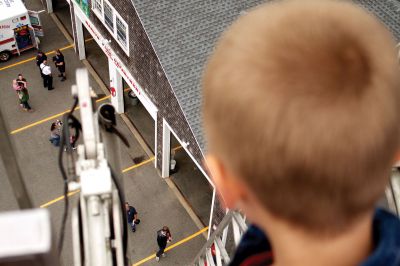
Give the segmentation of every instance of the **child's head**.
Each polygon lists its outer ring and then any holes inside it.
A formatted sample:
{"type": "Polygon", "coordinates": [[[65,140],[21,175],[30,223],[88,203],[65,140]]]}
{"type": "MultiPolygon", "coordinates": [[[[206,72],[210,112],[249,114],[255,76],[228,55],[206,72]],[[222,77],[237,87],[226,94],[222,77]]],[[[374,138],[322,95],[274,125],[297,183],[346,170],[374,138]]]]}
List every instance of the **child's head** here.
{"type": "Polygon", "coordinates": [[[204,97],[203,113],[211,161],[209,166],[216,183],[229,208],[233,208],[237,203],[247,199],[233,187],[225,187],[226,183],[244,184],[270,214],[310,231],[331,232],[339,231],[373,209],[376,202],[382,195],[389,176],[391,164],[399,145],[400,127],[400,112],[399,69],[396,62],[395,46],[390,34],[377,19],[351,4],[337,1],[283,1],[262,6],[239,18],[222,37],[207,65],[203,79],[204,97]]]}

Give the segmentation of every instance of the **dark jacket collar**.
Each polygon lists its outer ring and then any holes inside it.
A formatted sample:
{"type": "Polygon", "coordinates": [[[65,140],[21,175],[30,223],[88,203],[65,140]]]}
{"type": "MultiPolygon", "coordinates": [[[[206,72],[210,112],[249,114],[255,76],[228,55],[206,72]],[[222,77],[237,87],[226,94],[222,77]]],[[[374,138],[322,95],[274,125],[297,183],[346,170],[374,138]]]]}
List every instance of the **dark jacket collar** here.
{"type": "Polygon", "coordinates": [[[374,217],[373,224],[373,235],[375,247],[371,255],[359,266],[400,266],[400,221],[397,217],[390,213],[386,211],[381,209],[377,209],[374,217]]]}
{"type": "MultiPolygon", "coordinates": [[[[373,235],[375,247],[371,255],[359,266],[400,266],[400,220],[392,214],[382,209],[377,209],[374,216],[373,225],[373,235]]],[[[251,225],[243,236],[241,241],[237,249],[234,257],[230,264],[231,266],[242,265],[256,266],[261,265],[268,265],[272,263],[272,257],[266,255],[271,253],[271,246],[265,234],[257,226],[251,225]],[[260,258],[265,258],[264,260],[260,262],[260,258]]]]}

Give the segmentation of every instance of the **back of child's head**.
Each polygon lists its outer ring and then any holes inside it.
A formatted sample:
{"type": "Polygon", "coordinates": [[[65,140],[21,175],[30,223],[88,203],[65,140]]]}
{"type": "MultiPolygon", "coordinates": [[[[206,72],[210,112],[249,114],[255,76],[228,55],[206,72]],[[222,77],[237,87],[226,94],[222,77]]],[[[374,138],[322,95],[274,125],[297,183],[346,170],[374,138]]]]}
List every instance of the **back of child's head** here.
{"type": "Polygon", "coordinates": [[[399,72],[392,36],[376,18],[352,4],[338,1],[284,1],[264,5],[240,17],[221,38],[206,67],[203,83],[204,93],[203,113],[209,152],[221,160],[225,166],[245,182],[263,205],[273,215],[307,230],[332,233],[341,230],[372,209],[383,194],[390,172],[391,163],[399,146],[400,126],[399,116],[400,110],[399,72]]]}

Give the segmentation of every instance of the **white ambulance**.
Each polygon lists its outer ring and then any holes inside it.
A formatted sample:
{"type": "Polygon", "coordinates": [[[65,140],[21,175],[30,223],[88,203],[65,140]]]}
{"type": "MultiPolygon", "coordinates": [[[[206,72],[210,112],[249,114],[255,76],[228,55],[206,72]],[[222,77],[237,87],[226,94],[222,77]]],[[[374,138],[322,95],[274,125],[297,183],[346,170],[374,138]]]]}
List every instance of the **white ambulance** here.
{"type": "Polygon", "coordinates": [[[22,0],[0,0],[0,61],[8,61],[13,54],[19,54],[22,52],[34,48],[39,49],[39,40],[38,36],[43,36],[43,30],[40,22],[39,15],[37,12],[27,10],[22,0]]]}

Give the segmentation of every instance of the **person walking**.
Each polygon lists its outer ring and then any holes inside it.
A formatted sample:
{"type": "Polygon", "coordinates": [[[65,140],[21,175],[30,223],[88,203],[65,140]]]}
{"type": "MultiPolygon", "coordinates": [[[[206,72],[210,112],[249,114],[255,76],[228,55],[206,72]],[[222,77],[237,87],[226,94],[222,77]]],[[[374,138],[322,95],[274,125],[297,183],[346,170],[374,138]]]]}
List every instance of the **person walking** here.
{"type": "Polygon", "coordinates": [[[20,100],[20,104],[22,105],[23,110],[27,111],[32,112],[33,110],[29,104],[28,102],[29,98],[29,94],[27,88],[23,87],[22,88],[21,90],[18,90],[18,95],[20,100]]]}
{"type": "Polygon", "coordinates": [[[44,60],[47,60],[47,57],[45,53],[41,51],[38,51],[36,58],[36,64],[38,67],[42,78],[44,78],[42,72],[41,67],[40,67],[44,60]]]}
{"type": "Polygon", "coordinates": [[[20,106],[26,111],[33,111],[28,102],[29,98],[29,94],[27,88],[27,83],[25,78],[23,78],[22,74],[19,74],[17,79],[14,79],[13,82],[13,89],[15,90],[19,100],[20,106]]]}
{"type": "Polygon", "coordinates": [[[168,227],[167,226],[163,226],[163,227],[161,230],[157,231],[157,242],[159,249],[156,254],[156,261],[158,261],[160,260],[160,256],[165,257],[165,255],[164,251],[167,245],[167,243],[172,241],[172,236],[168,227]]]}
{"type": "Polygon", "coordinates": [[[60,73],[58,76],[59,77],[61,77],[61,81],[65,81],[66,80],[65,67],[65,63],[64,56],[58,48],[55,53],[57,54],[53,57],[53,60],[60,73]]]}
{"type": "Polygon", "coordinates": [[[136,224],[138,224],[140,223],[140,219],[138,219],[138,214],[136,210],[133,206],[130,206],[128,202],[125,203],[125,207],[127,214],[127,221],[131,228],[132,232],[135,232],[136,230],[136,224]]]}
{"type": "Polygon", "coordinates": [[[53,84],[53,79],[52,75],[51,68],[47,63],[47,60],[45,60],[41,63],[40,67],[42,71],[43,77],[43,84],[46,89],[47,86],[48,90],[52,90],[54,89],[53,84]]]}

